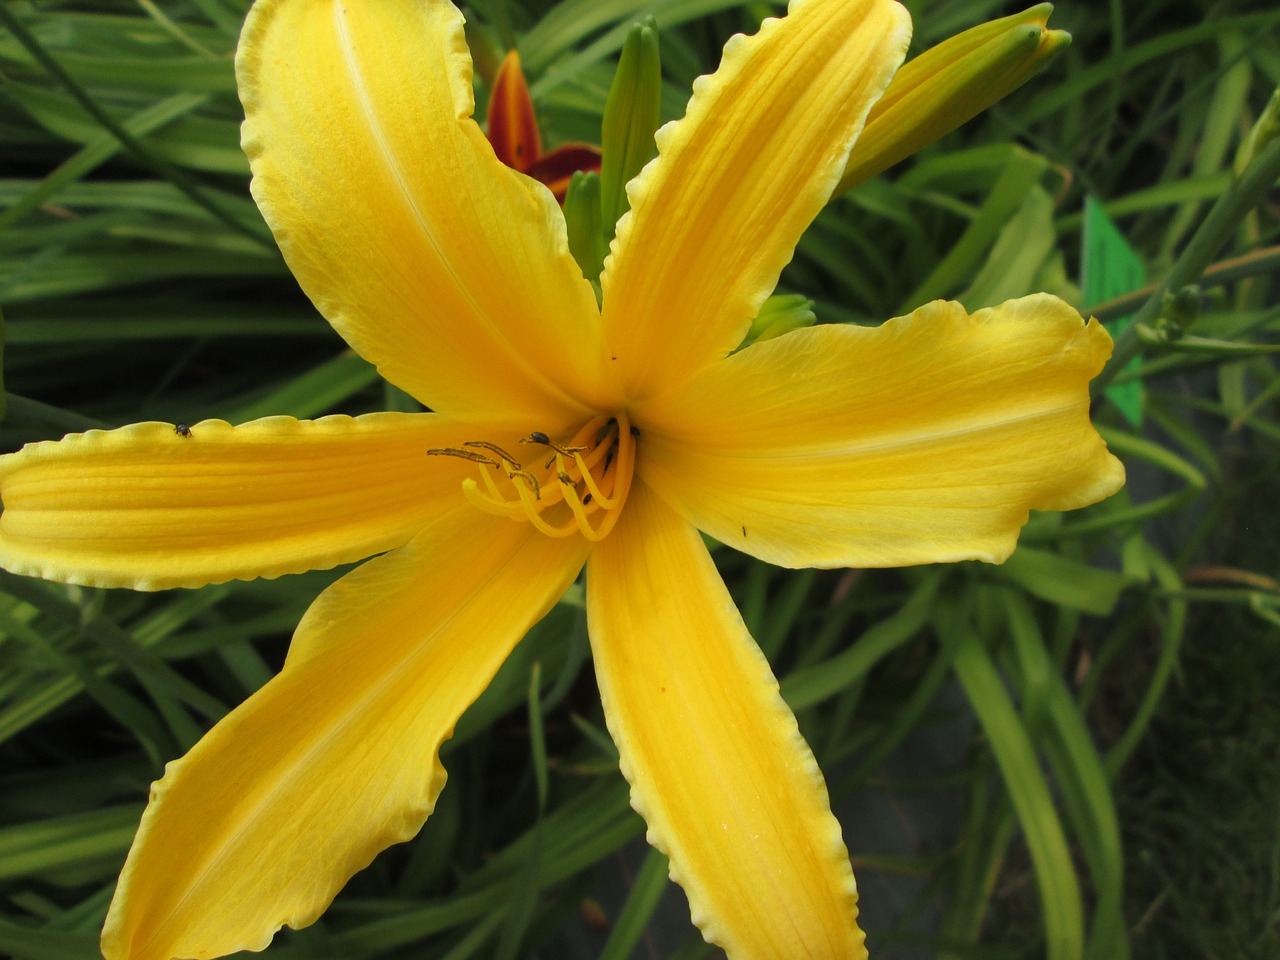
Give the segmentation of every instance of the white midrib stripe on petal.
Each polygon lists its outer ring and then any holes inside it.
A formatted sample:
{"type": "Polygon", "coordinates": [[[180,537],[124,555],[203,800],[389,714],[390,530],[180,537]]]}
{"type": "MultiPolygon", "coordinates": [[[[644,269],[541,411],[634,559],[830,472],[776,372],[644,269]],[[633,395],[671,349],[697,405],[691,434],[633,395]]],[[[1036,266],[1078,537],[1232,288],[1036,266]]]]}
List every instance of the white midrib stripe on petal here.
{"type": "Polygon", "coordinates": [[[362,74],[346,21],[346,5],[344,0],[335,0],[333,7],[335,29],[340,43],[345,67],[368,127],[386,168],[390,172],[407,208],[411,211],[420,231],[453,281],[454,286],[499,343],[505,345],[507,354],[525,371],[527,376],[550,396],[554,396],[574,407],[581,407],[580,403],[540,369],[523,361],[518,351],[511,349],[503,324],[497,322],[476,299],[469,286],[461,277],[445,247],[440,241],[409,186],[404,172],[388,142],[362,74]]]}

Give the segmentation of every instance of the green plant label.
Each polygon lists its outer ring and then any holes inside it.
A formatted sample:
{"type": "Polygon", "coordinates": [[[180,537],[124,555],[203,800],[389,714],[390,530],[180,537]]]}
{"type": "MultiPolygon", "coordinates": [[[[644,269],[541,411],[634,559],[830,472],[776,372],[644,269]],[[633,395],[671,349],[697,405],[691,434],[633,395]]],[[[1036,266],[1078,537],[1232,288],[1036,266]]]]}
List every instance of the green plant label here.
{"type": "MultiPolygon", "coordinates": [[[[1146,284],[1146,273],[1143,261],[1106,214],[1101,203],[1090,195],[1085,202],[1082,259],[1082,288],[1086,304],[1097,304],[1140,288],[1146,284]]],[[[1143,405],[1141,380],[1133,379],[1107,388],[1104,395],[1134,427],[1142,425],[1143,405]]],[[[1105,322],[1105,326],[1115,338],[1131,323],[1132,314],[1105,322]]],[[[1140,357],[1135,357],[1124,369],[1129,372],[1141,364],[1140,357]]]]}

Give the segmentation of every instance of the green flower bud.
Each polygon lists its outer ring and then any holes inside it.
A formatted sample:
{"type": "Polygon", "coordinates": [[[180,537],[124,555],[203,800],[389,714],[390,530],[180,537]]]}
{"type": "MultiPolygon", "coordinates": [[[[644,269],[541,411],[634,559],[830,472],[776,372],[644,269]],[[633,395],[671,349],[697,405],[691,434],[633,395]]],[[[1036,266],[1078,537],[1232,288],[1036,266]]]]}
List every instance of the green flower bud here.
{"type": "Polygon", "coordinates": [[[1021,13],[982,24],[949,39],[907,62],[897,73],[882,99],[871,109],[864,130],[855,145],[845,173],[835,191],[837,195],[879,173],[962,125],[1030,79],[1070,43],[1070,35],[1063,31],[1045,29],[1053,4],[1042,3],[1021,13]]]}
{"type": "Polygon", "coordinates": [[[814,301],[802,295],[796,294],[775,294],[766,301],[751,326],[743,345],[768,340],[786,333],[813,325],[817,319],[813,311],[814,301]]]}
{"type": "Polygon", "coordinates": [[[654,136],[659,124],[661,93],[661,77],[658,35],[652,16],[647,21],[632,28],[625,42],[604,111],[602,127],[601,210],[606,242],[613,237],[617,219],[629,208],[624,187],[653,156],[656,150],[654,136]]]}

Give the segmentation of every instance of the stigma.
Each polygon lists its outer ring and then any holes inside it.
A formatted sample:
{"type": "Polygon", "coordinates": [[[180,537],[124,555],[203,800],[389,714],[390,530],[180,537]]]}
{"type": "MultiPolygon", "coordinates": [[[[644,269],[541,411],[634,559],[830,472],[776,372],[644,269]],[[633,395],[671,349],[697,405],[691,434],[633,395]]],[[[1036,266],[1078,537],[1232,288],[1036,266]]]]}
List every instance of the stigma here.
{"type": "Polygon", "coordinates": [[[603,539],[614,527],[628,496],[635,464],[636,432],[624,413],[590,420],[570,438],[558,439],[538,430],[518,442],[538,449],[518,456],[489,441],[481,440],[466,441],[462,447],[430,449],[427,454],[461,458],[476,463],[480,479],[466,478],[462,485],[463,493],[475,507],[493,514],[531,523],[543,534],[559,538],[579,533],[593,542],[603,539]]]}

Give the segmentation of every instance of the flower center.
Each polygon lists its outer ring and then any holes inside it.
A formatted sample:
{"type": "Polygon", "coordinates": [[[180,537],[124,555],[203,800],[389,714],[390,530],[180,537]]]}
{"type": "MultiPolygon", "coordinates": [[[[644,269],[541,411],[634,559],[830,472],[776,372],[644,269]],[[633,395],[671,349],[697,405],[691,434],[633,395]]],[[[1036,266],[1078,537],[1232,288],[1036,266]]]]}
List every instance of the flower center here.
{"type": "Polygon", "coordinates": [[[523,461],[496,444],[484,440],[466,441],[461,448],[430,449],[427,454],[458,457],[476,463],[481,480],[467,478],[462,485],[465,496],[478,508],[497,515],[529,522],[547,536],[566,537],[576,532],[595,542],[609,534],[620,514],[630,488],[635,461],[636,435],[625,413],[610,417],[595,417],[565,442],[536,431],[518,442],[542,449],[523,461]]]}

